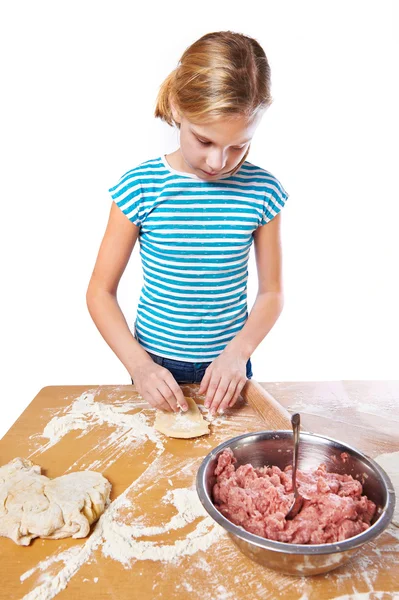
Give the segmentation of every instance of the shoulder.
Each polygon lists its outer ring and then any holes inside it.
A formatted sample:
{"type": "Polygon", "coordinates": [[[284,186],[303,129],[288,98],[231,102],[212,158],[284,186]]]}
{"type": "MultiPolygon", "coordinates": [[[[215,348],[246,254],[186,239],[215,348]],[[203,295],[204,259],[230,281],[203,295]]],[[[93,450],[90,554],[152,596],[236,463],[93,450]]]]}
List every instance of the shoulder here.
{"type": "Polygon", "coordinates": [[[243,176],[248,176],[253,180],[255,184],[260,184],[264,186],[266,192],[272,193],[274,191],[278,193],[279,195],[288,196],[280,180],[273,174],[269,171],[262,167],[254,164],[248,161],[245,161],[242,166],[240,170],[240,175],[242,171],[243,176]]]}
{"type": "Polygon", "coordinates": [[[259,225],[264,225],[274,218],[281,210],[284,206],[289,196],[279,179],[269,171],[259,166],[245,160],[241,168],[251,177],[256,193],[261,192],[262,196],[262,216],[259,225]]]}
{"type": "Polygon", "coordinates": [[[142,162],[122,174],[114,185],[107,190],[112,194],[110,195],[117,195],[126,191],[126,190],[141,186],[144,182],[154,178],[165,169],[160,157],[156,158],[150,159],[142,162]]]}

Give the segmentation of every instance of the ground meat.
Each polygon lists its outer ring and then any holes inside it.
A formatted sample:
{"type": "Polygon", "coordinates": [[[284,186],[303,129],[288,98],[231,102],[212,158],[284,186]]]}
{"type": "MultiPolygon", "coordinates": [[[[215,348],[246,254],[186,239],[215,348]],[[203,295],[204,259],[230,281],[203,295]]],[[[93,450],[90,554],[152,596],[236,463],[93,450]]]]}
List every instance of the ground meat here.
{"type": "Polygon", "coordinates": [[[360,533],[368,528],[376,510],[376,505],[362,494],[362,484],[351,476],[327,472],[325,464],[310,472],[297,471],[297,483],[299,491],[304,500],[301,510],[291,521],[285,519],[293,501],[291,465],[282,472],[277,466],[256,468],[249,464],[235,468],[236,459],[230,449],[226,449],[220,454],[215,470],[216,482],[213,488],[213,500],[217,509],[229,520],[250,532],[269,539],[284,542],[300,544],[314,544],[331,543],[344,540],[360,533]]]}

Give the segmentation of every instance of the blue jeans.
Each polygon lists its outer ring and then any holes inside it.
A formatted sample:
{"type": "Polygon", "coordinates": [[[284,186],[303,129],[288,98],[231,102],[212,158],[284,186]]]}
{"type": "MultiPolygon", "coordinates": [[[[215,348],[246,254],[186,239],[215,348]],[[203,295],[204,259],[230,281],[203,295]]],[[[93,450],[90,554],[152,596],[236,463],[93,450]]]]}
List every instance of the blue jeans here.
{"type": "MultiPolygon", "coordinates": [[[[213,362],[209,362],[195,363],[171,359],[155,355],[147,351],[155,363],[168,369],[179,384],[200,383],[205,373],[206,368],[213,362]]],[[[250,358],[246,365],[246,376],[249,380],[253,376],[250,358]]],[[[132,378],[132,384],[134,383],[132,378]]]]}

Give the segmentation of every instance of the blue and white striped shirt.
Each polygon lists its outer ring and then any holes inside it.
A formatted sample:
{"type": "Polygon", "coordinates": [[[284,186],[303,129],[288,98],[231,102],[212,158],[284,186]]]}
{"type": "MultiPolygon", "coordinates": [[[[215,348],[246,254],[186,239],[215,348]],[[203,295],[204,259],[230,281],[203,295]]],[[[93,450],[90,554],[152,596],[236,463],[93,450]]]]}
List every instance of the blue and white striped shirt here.
{"type": "Polygon", "coordinates": [[[193,174],[180,172],[171,168],[163,156],[142,163],[122,176],[116,185],[109,189],[112,198],[127,217],[140,228],[139,239],[144,281],[139,301],[135,325],[136,336],[143,349],[163,357],[190,362],[210,362],[219,355],[231,339],[242,329],[248,316],[247,297],[248,259],[254,231],[271,220],[283,208],[288,196],[280,182],[269,172],[246,161],[235,174],[213,181],[205,181],[193,174]]]}

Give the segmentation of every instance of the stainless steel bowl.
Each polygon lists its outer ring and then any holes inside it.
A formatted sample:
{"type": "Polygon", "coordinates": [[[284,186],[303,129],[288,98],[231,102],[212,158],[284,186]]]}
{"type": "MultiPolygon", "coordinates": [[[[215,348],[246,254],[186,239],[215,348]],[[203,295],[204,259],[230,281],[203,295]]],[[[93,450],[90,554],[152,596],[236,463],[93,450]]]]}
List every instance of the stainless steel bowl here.
{"type": "Polygon", "coordinates": [[[230,448],[237,459],[236,467],[249,463],[256,467],[276,465],[281,469],[292,463],[292,452],[293,446],[292,431],[278,430],[244,434],[233,438],[214,448],[204,459],[197,473],[196,486],[199,497],[208,514],[227,531],[233,541],[244,554],[262,565],[287,574],[305,576],[327,572],[344,564],[366,543],[380,535],[391,521],[395,504],[395,496],[392,483],[386,473],[376,462],[357,450],[339,441],[316,434],[301,432],[299,459],[299,469],[304,470],[316,468],[321,463],[325,463],[328,471],[351,475],[362,483],[364,494],[377,505],[377,512],[369,529],[342,542],[316,545],[292,544],[269,540],[251,533],[234,524],[221,514],[214,505],[212,499],[212,489],[216,480],[214,472],[219,454],[225,449],[230,448]],[[345,451],[348,455],[348,459],[343,461],[340,455],[345,451]]]}

